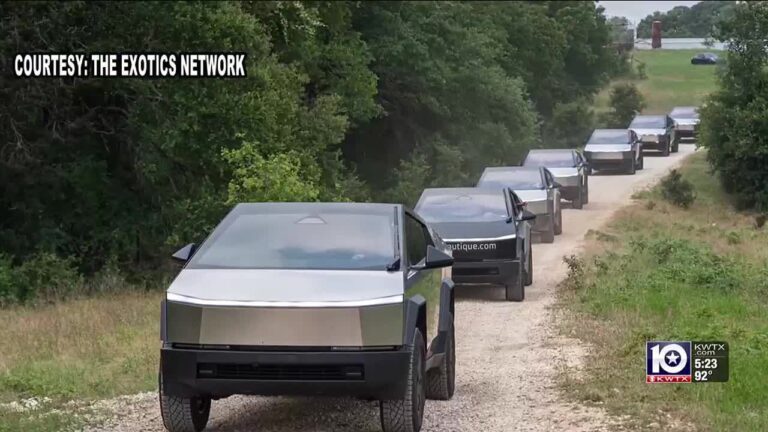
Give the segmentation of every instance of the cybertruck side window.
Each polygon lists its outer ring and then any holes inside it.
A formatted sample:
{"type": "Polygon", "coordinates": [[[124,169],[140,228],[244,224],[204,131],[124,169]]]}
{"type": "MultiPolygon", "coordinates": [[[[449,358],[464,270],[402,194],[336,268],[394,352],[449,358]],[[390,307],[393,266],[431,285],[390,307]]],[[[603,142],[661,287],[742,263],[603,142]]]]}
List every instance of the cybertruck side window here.
{"type": "Polygon", "coordinates": [[[409,265],[416,265],[426,257],[426,250],[428,243],[426,236],[426,228],[414,218],[406,213],[405,222],[405,232],[409,265]]]}
{"type": "Polygon", "coordinates": [[[382,213],[357,213],[331,212],[309,213],[297,211],[234,213],[227,216],[204,243],[189,263],[187,268],[256,269],[320,269],[343,270],[385,270],[395,257],[394,242],[394,213],[389,211],[382,213]]]}

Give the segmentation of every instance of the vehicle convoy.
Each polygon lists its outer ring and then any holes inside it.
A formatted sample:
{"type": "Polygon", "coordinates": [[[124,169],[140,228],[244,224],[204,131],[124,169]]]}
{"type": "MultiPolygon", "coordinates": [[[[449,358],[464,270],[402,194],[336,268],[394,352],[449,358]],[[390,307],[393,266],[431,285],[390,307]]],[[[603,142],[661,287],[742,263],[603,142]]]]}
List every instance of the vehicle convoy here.
{"type": "Polygon", "coordinates": [[[594,170],[622,170],[630,174],[635,174],[636,170],[642,170],[644,163],[642,151],[642,145],[638,139],[637,134],[631,130],[625,129],[595,129],[584,147],[584,154],[588,161],[590,173],[594,170]]]}
{"type": "Polygon", "coordinates": [[[261,203],[236,205],[198,248],[190,243],[173,256],[186,264],[167,290],[161,313],[160,407],[164,424],[169,431],[201,431],[208,420],[212,400],[236,394],[261,395],[347,395],[380,401],[381,424],[384,431],[420,431],[426,398],[451,399],[455,388],[454,296],[450,272],[453,261],[450,248],[412,211],[397,204],[329,203],[261,203]]]}
{"type": "Polygon", "coordinates": [[[452,250],[454,259],[452,277],[455,284],[487,284],[504,286],[506,301],[524,301],[524,286],[532,284],[533,262],[531,243],[531,228],[529,222],[537,217],[525,209],[523,203],[511,189],[471,188],[435,188],[424,190],[415,208],[416,212],[442,237],[452,250]]]}
{"type": "Polygon", "coordinates": [[[588,165],[583,155],[575,149],[535,149],[529,151],[523,163],[525,167],[544,166],[553,174],[555,180],[560,186],[559,190],[562,198],[570,201],[574,209],[581,209],[589,200],[588,171],[588,165]]]}
{"type": "Polygon", "coordinates": [[[674,138],[677,145],[684,139],[690,139],[695,140],[698,132],[699,118],[697,107],[689,106],[682,106],[680,107],[674,107],[669,114],[673,121],[674,138]]]}
{"type": "Polygon", "coordinates": [[[636,133],[642,145],[643,150],[651,149],[660,151],[663,156],[669,156],[669,154],[678,152],[679,144],[673,140],[673,133],[674,125],[672,119],[667,115],[637,115],[630,124],[629,129],[636,133]]]}
{"type": "Polygon", "coordinates": [[[560,198],[559,184],[555,182],[552,174],[546,167],[488,167],[483,172],[476,187],[492,188],[496,190],[510,187],[514,192],[526,205],[526,209],[535,214],[536,218],[531,230],[539,235],[543,243],[553,243],[556,235],[562,234],[562,212],[560,198]]]}

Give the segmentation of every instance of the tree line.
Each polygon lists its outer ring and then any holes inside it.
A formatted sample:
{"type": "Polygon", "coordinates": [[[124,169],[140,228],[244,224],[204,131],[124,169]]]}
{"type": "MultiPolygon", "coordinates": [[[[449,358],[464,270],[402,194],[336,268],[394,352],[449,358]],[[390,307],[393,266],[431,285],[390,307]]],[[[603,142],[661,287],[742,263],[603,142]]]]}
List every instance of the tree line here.
{"type": "Polygon", "coordinates": [[[677,6],[666,12],[657,11],[641,20],[637,27],[637,38],[652,38],[652,21],[661,21],[662,37],[675,38],[706,38],[711,36],[716,25],[721,21],[728,18],[736,4],[736,1],[702,1],[690,7],[684,6],[677,6]]]}
{"type": "Polygon", "coordinates": [[[622,65],[610,47],[610,31],[601,8],[589,1],[496,2],[339,2],[2,2],[0,22],[0,68],[9,71],[15,52],[247,52],[247,79],[15,79],[0,75],[0,256],[0,302],[5,279],[5,299],[34,297],[34,293],[21,295],[6,276],[27,264],[34,280],[47,280],[36,263],[55,261],[78,275],[91,275],[109,266],[140,275],[161,265],[170,250],[189,241],[199,241],[234,203],[242,201],[368,200],[414,203],[423,187],[469,185],[485,166],[517,163],[531,146],[580,145],[591,130],[590,99],[622,65]]]}

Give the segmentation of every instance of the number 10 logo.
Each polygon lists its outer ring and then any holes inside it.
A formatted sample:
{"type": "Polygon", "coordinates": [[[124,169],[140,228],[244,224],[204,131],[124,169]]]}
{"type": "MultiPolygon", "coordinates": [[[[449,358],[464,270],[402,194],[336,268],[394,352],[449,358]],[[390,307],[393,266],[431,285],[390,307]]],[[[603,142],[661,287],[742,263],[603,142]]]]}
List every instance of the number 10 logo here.
{"type": "Polygon", "coordinates": [[[651,383],[672,383],[691,382],[691,342],[669,342],[651,341],[646,343],[646,382],[651,383]]]}

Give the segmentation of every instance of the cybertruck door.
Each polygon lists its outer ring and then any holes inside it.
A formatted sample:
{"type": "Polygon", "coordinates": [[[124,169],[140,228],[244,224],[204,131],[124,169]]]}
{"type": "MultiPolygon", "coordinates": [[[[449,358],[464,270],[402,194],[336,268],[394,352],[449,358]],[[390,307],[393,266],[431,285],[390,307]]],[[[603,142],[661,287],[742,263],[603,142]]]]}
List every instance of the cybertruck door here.
{"type": "Polygon", "coordinates": [[[437,336],[440,312],[440,292],[442,276],[442,269],[415,269],[414,267],[425,262],[427,246],[432,245],[431,237],[426,226],[406,210],[404,220],[404,228],[406,251],[405,265],[407,265],[406,280],[406,297],[410,298],[419,295],[426,299],[426,341],[428,347],[433,337],[437,336]]]}

